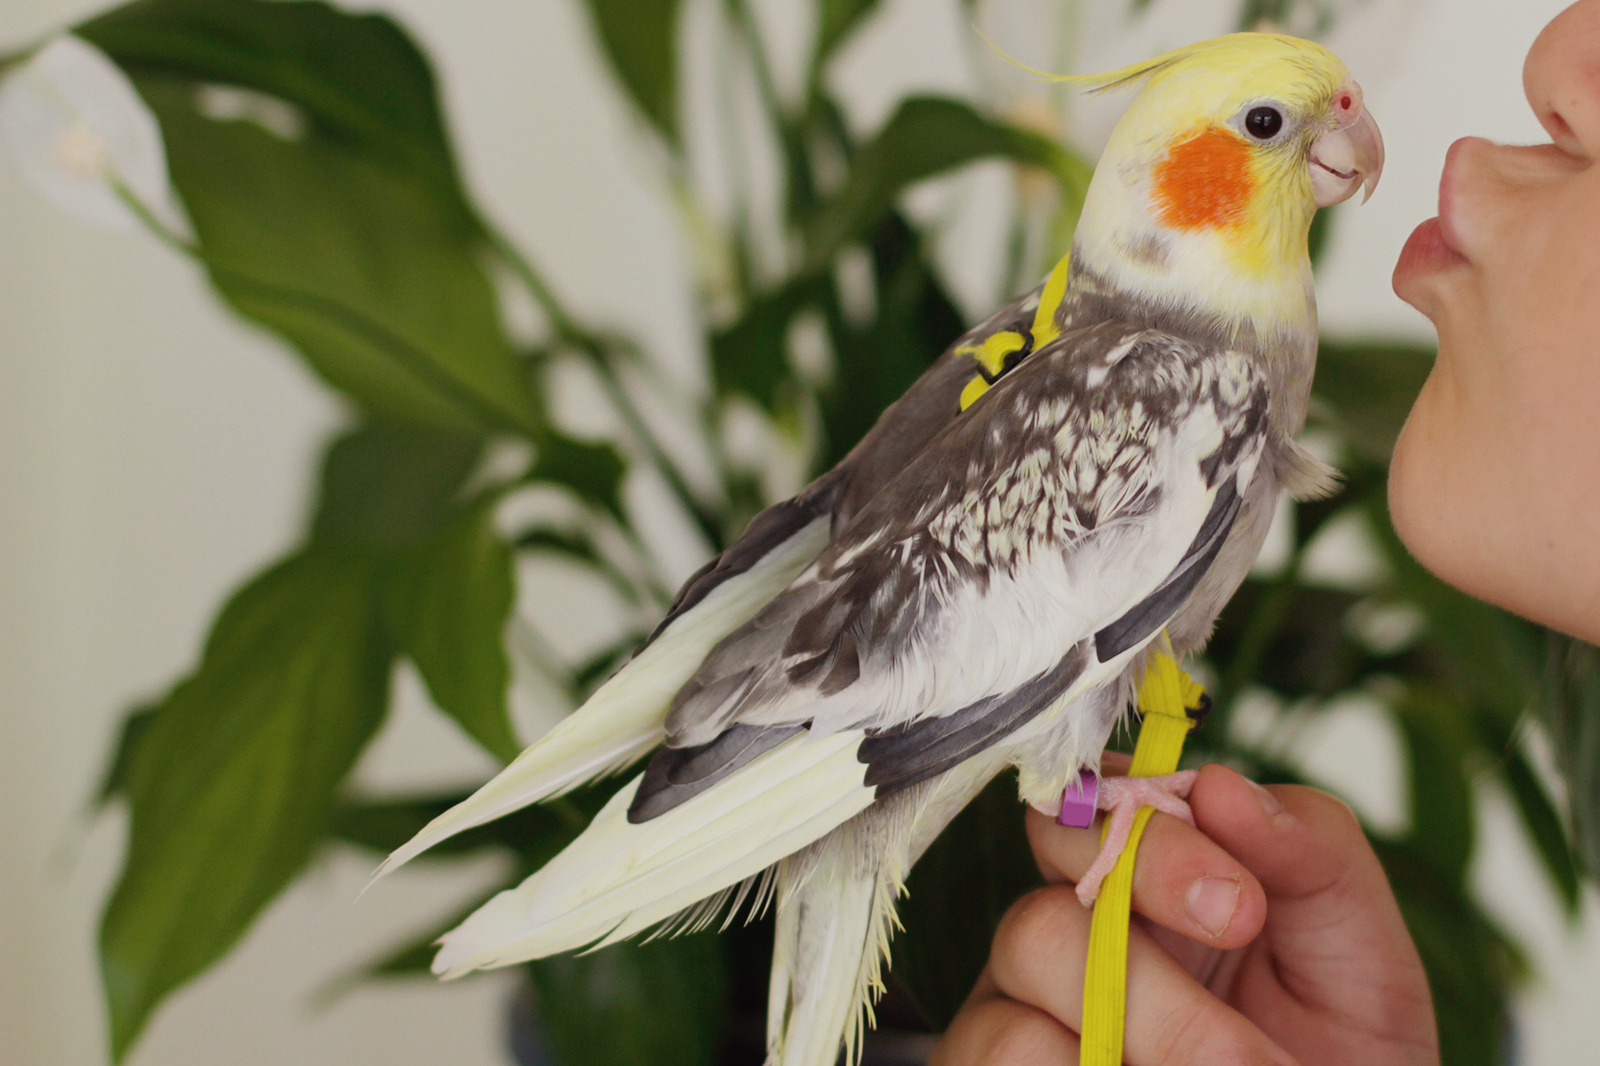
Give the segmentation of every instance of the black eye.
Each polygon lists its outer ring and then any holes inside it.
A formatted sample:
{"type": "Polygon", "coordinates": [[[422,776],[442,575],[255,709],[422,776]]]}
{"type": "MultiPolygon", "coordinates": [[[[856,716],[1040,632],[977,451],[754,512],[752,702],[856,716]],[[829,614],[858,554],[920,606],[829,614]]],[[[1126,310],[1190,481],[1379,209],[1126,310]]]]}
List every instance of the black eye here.
{"type": "Polygon", "coordinates": [[[1280,131],[1283,125],[1283,117],[1277,108],[1263,106],[1251,109],[1245,117],[1245,128],[1250,135],[1261,140],[1269,140],[1280,131]]]}

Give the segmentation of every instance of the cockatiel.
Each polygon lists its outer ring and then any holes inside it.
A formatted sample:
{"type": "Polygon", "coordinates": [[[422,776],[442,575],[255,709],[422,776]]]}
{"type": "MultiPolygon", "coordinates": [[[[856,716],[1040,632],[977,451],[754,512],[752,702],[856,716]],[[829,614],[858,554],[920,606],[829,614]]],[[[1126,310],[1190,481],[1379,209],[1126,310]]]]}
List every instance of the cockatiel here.
{"type": "MultiPolygon", "coordinates": [[[[1297,445],[1313,374],[1317,331],[1306,235],[1314,212],[1378,181],[1383,145],[1356,84],[1334,54],[1304,39],[1253,33],[1216,38],[1080,82],[1096,89],[1140,88],[1096,168],[1071,252],[1041,285],[959,340],[879,421],[848,457],[796,497],[761,512],[735,544],[689,580],[648,644],[579,710],[387,860],[386,871],[453,834],[654,755],[568,848],[516,888],[500,893],[444,938],[433,969],[447,976],[617,941],[668,923],[678,929],[746,899],[776,899],[777,929],[768,1029],[773,1066],[832,1066],[843,1041],[852,1059],[887,950],[896,900],[910,867],[955,814],[1001,770],[1017,767],[1022,799],[1051,813],[1082,767],[1094,768],[1151,650],[1195,651],[1256,557],[1281,489],[1302,496],[1326,490],[1333,474],[1297,445]]],[[[1145,792],[1123,792],[1115,803],[1153,802],[1145,792]]]]}

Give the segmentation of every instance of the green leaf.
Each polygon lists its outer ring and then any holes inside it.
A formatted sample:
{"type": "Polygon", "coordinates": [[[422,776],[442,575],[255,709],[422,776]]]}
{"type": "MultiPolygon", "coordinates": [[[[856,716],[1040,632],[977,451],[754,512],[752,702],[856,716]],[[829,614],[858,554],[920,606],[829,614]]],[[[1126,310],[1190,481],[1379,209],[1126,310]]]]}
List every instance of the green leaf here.
{"type": "Polygon", "coordinates": [[[454,514],[456,497],[478,462],[483,447],[481,438],[418,426],[370,422],[341,434],[329,445],[323,460],[319,496],[312,521],[312,538],[319,543],[356,545],[390,552],[412,548],[439,534],[454,514]]]}
{"type": "Polygon", "coordinates": [[[460,188],[431,73],[425,57],[399,27],[384,15],[347,13],[321,2],[282,3],[269,0],[143,0],[114,9],[81,25],[74,31],[99,47],[131,75],[230,85],[251,89],[304,109],[316,125],[419,176],[470,226],[472,213],[460,188]]]}
{"type": "Polygon", "coordinates": [[[435,703],[487,750],[508,763],[521,749],[510,724],[507,695],[511,672],[503,636],[514,598],[512,550],[495,529],[492,520],[497,493],[461,511],[440,533],[404,555],[386,577],[384,601],[388,620],[399,648],[416,665],[435,703]]]}
{"type": "Polygon", "coordinates": [[[530,388],[500,330],[492,290],[478,260],[484,241],[481,226],[459,183],[426,60],[399,28],[383,16],[346,14],[320,2],[142,0],[85,23],[78,30],[131,73],[161,120],[174,181],[194,223],[201,255],[224,297],[242,313],[285,335],[324,378],[370,409],[401,419],[460,428],[529,430],[537,426],[530,388]],[[251,122],[206,120],[196,112],[195,93],[216,83],[269,96],[236,109],[248,114],[266,107],[298,109],[305,129],[286,140],[251,122]]]}
{"type": "Polygon", "coordinates": [[[1426,640],[1433,651],[1433,670],[1441,683],[1468,702],[1496,716],[1503,727],[1516,722],[1537,700],[1539,674],[1534,626],[1445,584],[1420,565],[1402,545],[1389,520],[1381,493],[1368,500],[1371,524],[1394,575],[1394,587],[1399,596],[1421,607],[1428,619],[1426,640]]]}
{"type": "Polygon", "coordinates": [[[982,158],[999,157],[1047,169],[1065,185],[1075,188],[1084,183],[1088,166],[1063,147],[1038,133],[981,116],[965,102],[943,97],[914,97],[904,100],[879,133],[855,156],[846,185],[821,210],[807,233],[808,262],[815,268],[829,261],[838,249],[868,233],[904,189],[915,183],[982,158]]]}
{"type": "Polygon", "coordinates": [[[499,892],[498,888],[454,912],[447,918],[402,941],[395,946],[327,982],[315,993],[314,1000],[319,1006],[328,1006],[362,983],[378,979],[409,977],[431,977],[431,964],[438,950],[438,943],[443,936],[462,922],[499,892]]]}
{"type": "Polygon", "coordinates": [[[1044,883],[1033,861],[1024,826],[1024,811],[1017,797],[1016,782],[1010,774],[1000,775],[952,821],[912,870],[900,911],[905,931],[894,941],[893,954],[894,973],[906,986],[930,1023],[938,1030],[946,1028],[975,983],[987,959],[999,919],[1020,896],[1044,883]]]}
{"type": "Polygon", "coordinates": [[[1245,0],[1241,6],[1238,27],[1242,31],[1256,30],[1263,22],[1279,26],[1283,25],[1293,13],[1291,0],[1245,0]]]}
{"type": "Polygon", "coordinates": [[[1316,211],[1313,217],[1308,234],[1308,255],[1314,270],[1320,266],[1322,257],[1327,247],[1332,227],[1333,212],[1331,208],[1324,208],[1316,211]]]}
{"type": "Polygon", "coordinates": [[[581,498],[601,508],[627,526],[628,521],[622,510],[621,486],[626,467],[622,458],[612,444],[584,442],[553,432],[540,437],[535,464],[527,475],[530,480],[553,482],[569,488],[581,498]]]}
{"type": "Polygon", "coordinates": [[[1498,1066],[1507,1061],[1504,1047],[1510,1020],[1510,988],[1512,981],[1526,971],[1526,964],[1517,948],[1473,902],[1462,885],[1445,880],[1433,865],[1414,851],[1414,840],[1400,843],[1375,837],[1372,842],[1382,862],[1410,933],[1426,968],[1439,1028],[1442,1061],[1455,1066],[1498,1066]]]}
{"type": "Polygon", "coordinates": [[[253,580],[232,598],[215,623],[198,670],[163,699],[133,753],[125,790],[132,816],[123,872],[105,911],[99,941],[115,1058],[125,1055],[160,999],[219,959],[242,936],[261,909],[298,873],[312,853],[339,784],[381,721],[386,703],[391,653],[374,618],[374,568],[363,555],[314,550],[289,558],[253,580]]]}
{"type": "Polygon", "coordinates": [[[1412,849],[1449,883],[1464,886],[1475,837],[1475,812],[1472,787],[1464,766],[1473,743],[1471,710],[1442,692],[1420,687],[1410,690],[1397,704],[1397,718],[1408,747],[1412,849]]]}
{"type": "Polygon", "coordinates": [[[795,316],[803,309],[821,304],[828,294],[827,281],[814,275],[793,280],[775,291],[755,300],[736,321],[711,336],[710,351],[714,378],[720,391],[741,391],[770,411],[776,409],[780,397],[793,379],[786,348],[789,327],[795,316]]]}
{"type": "Polygon", "coordinates": [[[586,0],[599,38],[612,69],[634,104],[671,144],[679,142],[676,89],[676,64],[680,0],[586,0]]]}
{"type": "Polygon", "coordinates": [[[596,543],[590,529],[567,530],[551,528],[539,528],[525,532],[518,537],[515,547],[519,551],[548,551],[555,554],[567,556],[572,560],[591,567],[597,575],[611,585],[624,602],[636,600],[640,590],[630,577],[608,559],[596,543]]]}
{"type": "MultiPolygon", "coordinates": [[[[328,836],[387,855],[409,840],[433,819],[466,798],[470,793],[455,792],[444,794],[381,800],[347,799],[336,804],[330,812],[327,825],[328,836]]],[[[480,839],[465,846],[458,844],[464,834],[460,834],[424,853],[420,858],[477,849],[490,842],[480,839]]]]}
{"type": "Polygon", "coordinates": [[[573,686],[578,693],[586,696],[620,669],[650,635],[645,629],[627,634],[573,668],[573,686]]]}
{"type": "Polygon", "coordinates": [[[598,564],[602,556],[586,530],[566,530],[541,526],[523,533],[516,542],[517,548],[523,550],[543,550],[570,555],[581,561],[598,564]]]}
{"type": "Polygon", "coordinates": [[[131,709],[121,724],[118,737],[106,766],[97,795],[97,802],[106,803],[122,794],[126,788],[134,753],[140,740],[153,718],[157,708],[152,704],[131,709]]]}
{"type": "Polygon", "coordinates": [[[200,114],[193,84],[147,78],[136,83],[162,124],[172,176],[193,221],[201,256],[220,295],[239,312],[286,337],[327,382],[379,417],[471,432],[502,430],[537,433],[540,425],[529,380],[500,328],[495,296],[480,261],[481,234],[430,182],[359,145],[313,128],[301,140],[285,140],[251,122],[214,120],[200,114]]]}
{"type": "Polygon", "coordinates": [[[313,995],[313,1005],[320,1008],[330,1007],[347,993],[367,982],[384,979],[416,977],[432,977],[431,965],[443,937],[502,890],[496,888],[451,913],[448,917],[401,941],[391,948],[339,974],[321,985],[313,995]]]}
{"type": "Polygon", "coordinates": [[[818,0],[818,23],[813,62],[813,71],[819,71],[841,43],[852,34],[862,21],[879,7],[879,0],[818,0]]]}
{"type": "Polygon", "coordinates": [[[624,942],[588,954],[559,956],[528,963],[527,972],[536,991],[541,1021],[562,1066],[712,1066],[720,1043],[726,988],[725,964],[716,935],[704,933],[642,943],[624,942]]]}
{"type": "Polygon", "coordinates": [[[1600,877],[1600,648],[1560,634],[1547,634],[1547,663],[1544,704],[1559,765],[1566,780],[1575,849],[1592,877],[1600,877]]]}
{"type": "MultiPolygon", "coordinates": [[[[585,786],[561,797],[520,809],[488,823],[468,829],[435,846],[419,858],[454,856],[497,847],[509,850],[519,855],[519,866],[530,871],[539,867],[577,837],[620,786],[620,781],[611,780],[585,786]]],[[[387,855],[405,843],[434,818],[467,797],[464,792],[388,799],[348,799],[335,805],[329,816],[327,833],[334,838],[387,855]]]]}
{"type": "Polygon", "coordinates": [[[1302,586],[1287,576],[1271,581],[1250,580],[1243,584],[1224,610],[1207,655],[1223,672],[1218,691],[1228,699],[1252,684],[1265,684],[1290,699],[1314,696],[1327,698],[1356,686],[1362,678],[1384,664],[1349,639],[1343,620],[1361,597],[1343,590],[1302,586]]]}
{"type": "Polygon", "coordinates": [[[901,396],[963,331],[964,323],[923,252],[920,237],[897,211],[885,214],[873,232],[870,245],[877,293],[877,318],[860,329],[846,322],[835,299],[828,309],[830,331],[840,367],[849,369],[847,374],[840,374],[824,399],[823,410],[827,449],[821,459],[822,470],[836,464],[874,423],[885,408],[901,396]]]}
{"type": "Polygon", "coordinates": [[[1569,918],[1576,919],[1580,912],[1581,896],[1578,864],[1555,804],[1519,747],[1512,741],[1502,748],[1501,775],[1531,841],[1569,918]]]}
{"type": "MultiPolygon", "coordinates": [[[[452,837],[418,857],[424,861],[495,848],[513,851],[520,859],[512,884],[546,863],[575,838],[617,790],[616,782],[583,788],[554,800],[525,808],[452,837]]],[[[329,817],[329,836],[385,855],[394,851],[440,814],[467,797],[464,793],[385,800],[348,800],[335,806],[329,817]]],[[[440,938],[498,892],[498,888],[438,924],[327,983],[316,997],[326,1004],[367,979],[428,974],[440,938]]]]}

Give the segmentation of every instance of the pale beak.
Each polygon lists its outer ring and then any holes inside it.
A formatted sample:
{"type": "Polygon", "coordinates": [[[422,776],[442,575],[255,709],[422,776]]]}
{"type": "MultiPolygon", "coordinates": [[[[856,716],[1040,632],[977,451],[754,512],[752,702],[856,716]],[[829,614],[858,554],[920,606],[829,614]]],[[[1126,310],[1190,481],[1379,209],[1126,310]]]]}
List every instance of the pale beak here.
{"type": "Polygon", "coordinates": [[[1325,207],[1340,203],[1352,196],[1358,187],[1364,189],[1363,203],[1369,198],[1380,177],[1384,160],[1384,151],[1381,133],[1363,103],[1359,85],[1350,80],[1336,92],[1329,109],[1330,128],[1313,143],[1309,157],[1309,165],[1316,205],[1325,207]]]}

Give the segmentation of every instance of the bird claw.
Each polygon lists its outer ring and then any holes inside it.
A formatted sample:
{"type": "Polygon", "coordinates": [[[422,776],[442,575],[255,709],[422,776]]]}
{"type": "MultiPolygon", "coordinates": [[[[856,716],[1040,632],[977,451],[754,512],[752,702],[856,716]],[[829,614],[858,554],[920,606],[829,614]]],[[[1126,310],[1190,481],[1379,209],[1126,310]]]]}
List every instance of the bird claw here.
{"type": "Polygon", "coordinates": [[[1100,779],[1096,807],[1108,812],[1106,830],[1099,853],[1089,868],[1079,880],[1076,889],[1079,900],[1086,907],[1091,906],[1097,897],[1105,877],[1111,872],[1126,846],[1136,812],[1142,807],[1149,806],[1194,826],[1194,819],[1186,799],[1199,772],[1190,770],[1151,777],[1108,777],[1100,779]]]}

